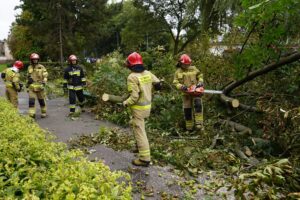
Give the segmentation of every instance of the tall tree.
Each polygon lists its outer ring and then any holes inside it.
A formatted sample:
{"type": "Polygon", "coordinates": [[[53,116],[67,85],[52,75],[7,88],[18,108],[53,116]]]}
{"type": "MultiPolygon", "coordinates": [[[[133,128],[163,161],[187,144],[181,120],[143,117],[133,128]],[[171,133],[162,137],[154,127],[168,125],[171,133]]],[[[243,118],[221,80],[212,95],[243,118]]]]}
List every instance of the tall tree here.
{"type": "MultiPolygon", "coordinates": [[[[34,39],[34,38],[31,33],[29,27],[25,25],[18,25],[17,23],[13,23],[11,28],[10,35],[8,38],[8,44],[10,48],[10,50],[12,54],[15,59],[25,60],[29,60],[28,59],[30,52],[38,52],[42,51],[38,44],[34,39]]],[[[31,13],[30,13],[26,11],[25,12],[21,12],[23,13],[17,18],[20,20],[30,21],[32,17],[31,13]]]]}
{"type": "Polygon", "coordinates": [[[84,49],[90,49],[95,48],[95,42],[91,41],[95,38],[95,31],[105,20],[106,4],[107,0],[89,0],[85,1],[77,0],[53,0],[49,1],[37,0],[21,0],[22,4],[20,7],[23,11],[31,13],[32,18],[28,19],[19,18],[17,21],[17,25],[25,26],[29,28],[29,32],[33,35],[35,41],[39,43],[39,45],[43,51],[39,52],[54,60],[58,60],[60,54],[60,50],[59,46],[60,42],[59,37],[60,29],[62,32],[62,37],[63,47],[66,54],[74,53],[82,55],[84,54],[84,49]]]}
{"type": "Polygon", "coordinates": [[[149,12],[152,13],[163,22],[168,29],[173,41],[173,53],[176,54],[184,50],[188,44],[194,40],[202,33],[208,32],[212,33],[219,29],[224,24],[220,22],[220,18],[221,19],[228,15],[228,11],[232,11],[234,7],[233,5],[237,4],[237,1],[231,0],[228,4],[228,1],[221,3],[223,1],[217,0],[178,0],[174,1],[168,0],[135,0],[136,5],[143,7],[149,12]]]}
{"type": "Polygon", "coordinates": [[[159,45],[163,45],[164,47],[168,47],[168,45],[170,38],[168,34],[168,30],[161,21],[155,18],[152,13],[145,12],[145,10],[141,8],[134,6],[132,1],[126,1],[123,5],[122,11],[117,15],[113,19],[114,24],[120,28],[121,32],[121,44],[125,51],[133,51],[139,49],[145,50],[151,47],[155,47],[159,45]]]}

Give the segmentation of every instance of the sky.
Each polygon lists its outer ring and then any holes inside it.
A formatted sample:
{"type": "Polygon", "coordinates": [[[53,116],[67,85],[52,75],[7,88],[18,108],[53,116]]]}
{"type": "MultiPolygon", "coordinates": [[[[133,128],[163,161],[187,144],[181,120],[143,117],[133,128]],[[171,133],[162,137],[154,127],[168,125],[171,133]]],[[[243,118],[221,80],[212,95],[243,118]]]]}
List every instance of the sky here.
{"type": "Polygon", "coordinates": [[[20,9],[18,10],[14,10],[15,6],[20,5],[20,1],[18,0],[0,0],[0,40],[7,39],[9,32],[11,24],[11,23],[15,21],[15,16],[18,14],[20,14],[20,9]]]}

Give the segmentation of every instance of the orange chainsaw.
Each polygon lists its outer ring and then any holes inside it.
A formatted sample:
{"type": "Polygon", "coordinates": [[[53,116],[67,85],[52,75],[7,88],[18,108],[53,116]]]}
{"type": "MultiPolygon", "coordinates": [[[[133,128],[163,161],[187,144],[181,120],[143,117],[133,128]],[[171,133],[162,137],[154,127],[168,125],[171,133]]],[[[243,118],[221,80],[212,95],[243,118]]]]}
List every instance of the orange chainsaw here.
{"type": "Polygon", "coordinates": [[[196,86],[196,85],[192,85],[187,89],[186,93],[192,96],[201,96],[205,93],[212,94],[222,94],[223,92],[219,90],[208,90],[204,89],[204,87],[203,86],[199,87],[196,86]]]}

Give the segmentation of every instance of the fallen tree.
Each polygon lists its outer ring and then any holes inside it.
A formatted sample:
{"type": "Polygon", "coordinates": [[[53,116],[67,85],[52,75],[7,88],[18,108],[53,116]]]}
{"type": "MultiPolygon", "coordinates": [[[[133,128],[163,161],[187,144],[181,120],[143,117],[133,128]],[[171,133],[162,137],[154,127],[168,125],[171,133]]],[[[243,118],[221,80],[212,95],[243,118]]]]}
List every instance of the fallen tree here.
{"type": "MultiPolygon", "coordinates": [[[[268,73],[279,68],[288,64],[290,64],[299,60],[300,58],[300,54],[298,51],[292,53],[287,56],[280,58],[278,61],[270,63],[271,64],[266,65],[260,69],[250,72],[247,76],[242,79],[235,81],[234,81],[226,86],[223,90],[223,95],[221,95],[221,100],[222,102],[226,102],[227,105],[229,103],[227,102],[231,100],[234,99],[228,96],[233,90],[242,85],[260,76],[268,73]]],[[[254,106],[250,106],[242,104],[239,104],[238,108],[239,107],[247,110],[256,112],[260,112],[261,111],[254,106]]]]}

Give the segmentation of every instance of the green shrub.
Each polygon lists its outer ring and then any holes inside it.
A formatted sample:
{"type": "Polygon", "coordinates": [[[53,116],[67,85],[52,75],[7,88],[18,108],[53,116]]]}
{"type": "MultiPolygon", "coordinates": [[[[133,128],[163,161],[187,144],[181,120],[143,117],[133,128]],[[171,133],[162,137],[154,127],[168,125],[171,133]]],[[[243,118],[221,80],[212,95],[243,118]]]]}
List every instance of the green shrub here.
{"type": "Polygon", "coordinates": [[[5,100],[0,98],[0,144],[0,199],[131,199],[131,187],[128,182],[129,178],[128,174],[119,171],[111,172],[107,166],[100,162],[91,162],[82,156],[82,152],[78,151],[68,151],[65,144],[49,142],[49,135],[44,132],[37,124],[27,117],[20,116],[17,111],[5,100]]]}
{"type": "MultiPolygon", "coordinates": [[[[300,178],[298,173],[297,175],[295,168],[292,167],[290,162],[286,159],[282,159],[272,163],[265,164],[260,167],[255,171],[251,173],[246,173],[240,174],[238,178],[234,181],[233,186],[235,190],[235,194],[237,198],[242,199],[286,199],[290,196],[295,196],[288,193],[298,192],[300,188],[300,178]]],[[[290,199],[297,199],[300,197],[299,192],[297,197],[290,199]]]]}
{"type": "Polygon", "coordinates": [[[108,103],[103,102],[101,98],[102,94],[105,93],[117,95],[121,96],[127,93],[127,85],[126,83],[128,74],[131,72],[123,66],[124,59],[122,55],[118,52],[114,52],[101,59],[100,63],[97,64],[96,70],[91,78],[91,83],[88,88],[93,96],[97,96],[96,106],[94,111],[98,114],[100,118],[104,118],[111,121],[121,125],[127,124],[129,116],[125,109],[120,106],[112,104],[108,102],[108,103]]]}

